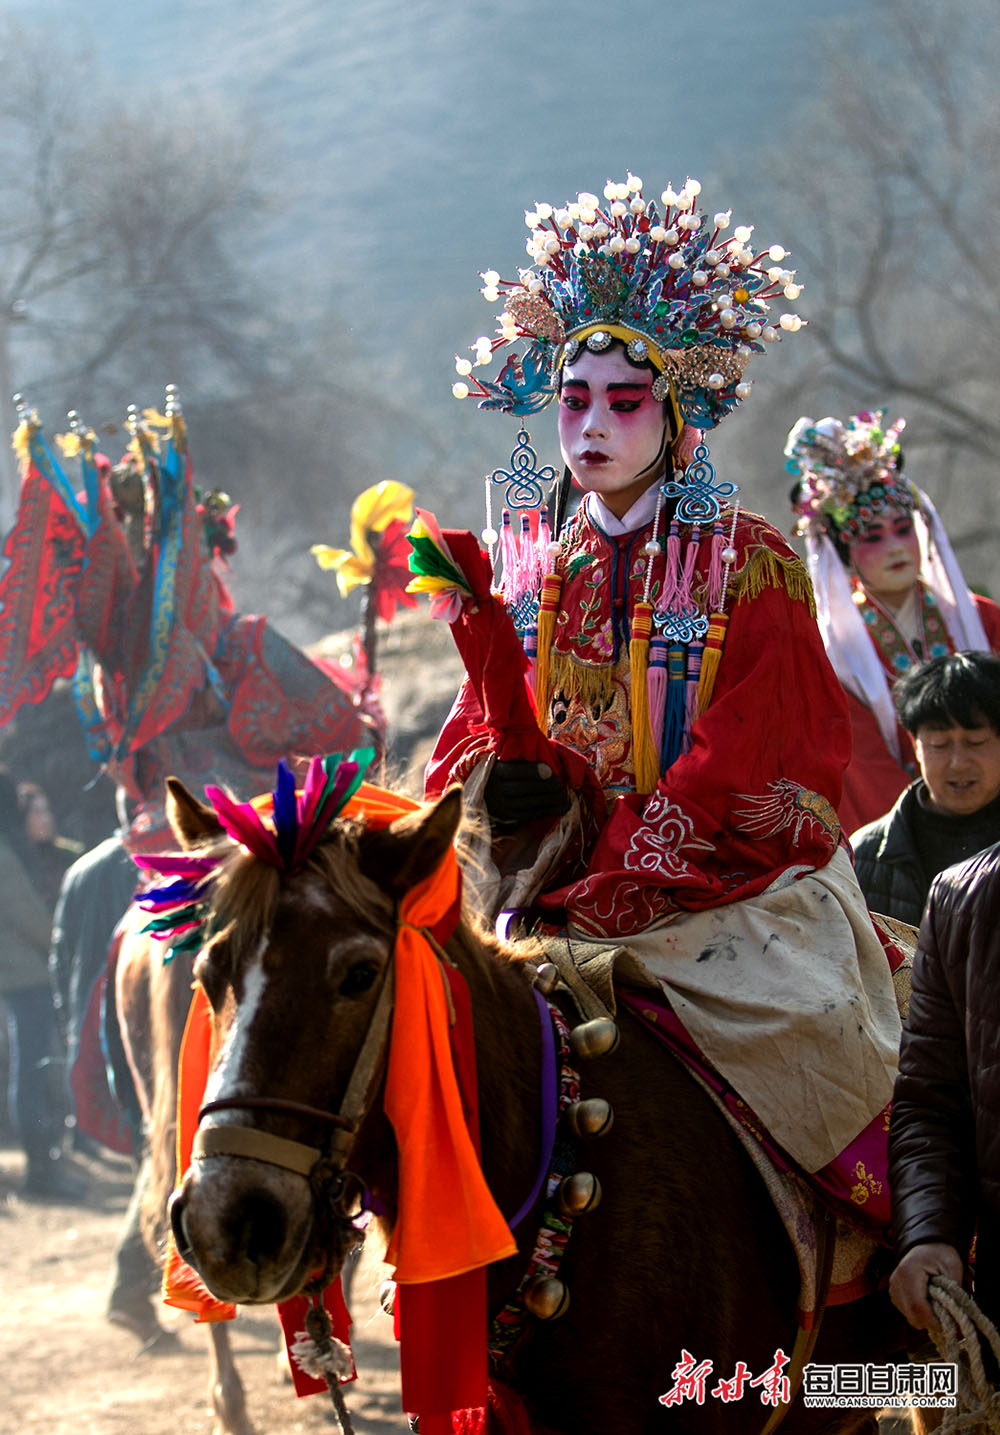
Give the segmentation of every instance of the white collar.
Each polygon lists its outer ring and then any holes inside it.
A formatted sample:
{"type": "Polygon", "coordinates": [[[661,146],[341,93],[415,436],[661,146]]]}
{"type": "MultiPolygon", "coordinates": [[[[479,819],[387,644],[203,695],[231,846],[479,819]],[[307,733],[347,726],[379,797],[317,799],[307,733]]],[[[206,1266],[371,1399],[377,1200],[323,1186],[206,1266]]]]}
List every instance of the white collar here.
{"type": "Polygon", "coordinates": [[[658,478],[633,504],[623,517],[619,518],[610,511],[597,493],[588,492],[584,501],[588,517],[609,537],[616,537],[631,533],[649,524],[655,515],[662,478],[658,478]]]}

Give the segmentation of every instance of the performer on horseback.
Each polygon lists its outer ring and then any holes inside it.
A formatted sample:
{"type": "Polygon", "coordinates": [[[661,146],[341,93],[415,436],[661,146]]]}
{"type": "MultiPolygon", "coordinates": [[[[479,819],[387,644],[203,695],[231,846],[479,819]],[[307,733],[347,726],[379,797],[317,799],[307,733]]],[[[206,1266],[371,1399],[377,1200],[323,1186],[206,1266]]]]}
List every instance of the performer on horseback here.
{"type": "MultiPolygon", "coordinates": [[[[822,647],[808,573],[774,527],[738,502],[735,483],[717,481],[703,436],[748,397],[747,364],[802,322],[794,313],[770,314],[773,301],[798,298],[799,286],[780,245],[761,246],[724,211],[709,218],[697,211],[698,182],[663,191],[661,210],[632,177],[559,208],[541,204],[526,215],[532,264],[513,283],[483,274],[486,301],[504,300],[497,339],[478,339],[474,363],[459,359],[455,396],[521,416],[557,398],[564,472],[547,512],[503,513],[500,539],[489,515],[483,541],[502,552],[501,598],[490,597],[490,568],[466,536],[441,532],[428,514],[414,536],[417,586],[438,593],[470,672],[427,767],[428,797],[461,778],[469,801],[491,819],[491,841],[477,854],[486,906],[516,910],[540,934],[565,934],[579,966],[601,951],[647,990],[618,993],[735,1105],[750,1106],[771,1139],[839,1208],[881,1235],[888,1223],[884,1109],[891,1095],[900,1029],[889,964],[853,874],[836,813],[851,736],[843,693],[822,647]],[[473,377],[499,347],[527,339],[493,383],[473,377]],[[528,657],[501,641],[500,604],[511,612],[528,657]],[[564,520],[571,485],[585,494],[572,519],[564,520]],[[538,723],[524,694],[524,669],[531,672],[538,723]]],[[[508,479],[508,509],[539,475],[523,428],[509,472],[487,479],[487,495],[508,479]]]]}
{"type": "Polygon", "coordinates": [[[800,418],[790,431],[785,448],[788,471],[797,478],[791,501],[798,517],[797,532],[805,538],[824,646],[846,693],[853,743],[838,815],[847,834],[883,816],[918,773],[911,738],[898,721],[890,691],[892,683],[919,663],[959,651],[1000,651],[1000,607],[969,590],[932,500],[904,474],[901,440],[905,419],[887,425],[885,410],[855,414],[846,420],[800,418]]]}
{"type": "MultiPolygon", "coordinates": [[[[129,907],[138,881],[132,855],[171,844],[164,807],[165,776],[181,774],[198,789],[213,780],[246,797],[270,782],[275,762],[328,747],[381,746],[380,727],[348,680],[318,667],[261,617],[237,613],[225,577],[226,560],[235,550],[234,507],[225,493],[201,493],[194,484],[182,408],[171,386],[164,414],[128,412],[129,448],[116,466],[96,451],[96,435],[74,415],[62,445],[67,458],[80,461],[80,481],[71,481],[46,442],[37,417],[21,402],[15,444],[24,468],[17,520],[5,546],[10,565],[0,582],[0,723],[47,696],[55,679],[70,677],[91,755],[114,781],[121,828],[69,868],[55,915],[51,964],[67,1031],[77,1118],[84,1135],[120,1151],[141,1153],[150,1112],[140,1110],[121,1047],[113,1002],[103,1001],[116,924],[129,907]],[[113,1102],[106,1088],[104,1051],[118,1057],[113,1102]]],[[[118,1249],[107,1314],[146,1342],[165,1344],[149,1297],[154,1271],[138,1230],[139,1198],[148,1173],[144,1164],[118,1249]]]]}

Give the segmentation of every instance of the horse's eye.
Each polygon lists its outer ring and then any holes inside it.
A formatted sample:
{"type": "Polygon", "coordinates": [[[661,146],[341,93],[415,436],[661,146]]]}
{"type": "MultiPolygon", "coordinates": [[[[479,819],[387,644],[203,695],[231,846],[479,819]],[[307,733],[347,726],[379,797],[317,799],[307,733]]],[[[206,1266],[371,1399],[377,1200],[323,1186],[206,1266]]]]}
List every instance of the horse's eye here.
{"type": "Polygon", "coordinates": [[[378,976],[378,967],[372,963],[361,963],[350,970],[339,987],[339,994],[346,996],[352,996],[362,994],[370,989],[378,976]]]}

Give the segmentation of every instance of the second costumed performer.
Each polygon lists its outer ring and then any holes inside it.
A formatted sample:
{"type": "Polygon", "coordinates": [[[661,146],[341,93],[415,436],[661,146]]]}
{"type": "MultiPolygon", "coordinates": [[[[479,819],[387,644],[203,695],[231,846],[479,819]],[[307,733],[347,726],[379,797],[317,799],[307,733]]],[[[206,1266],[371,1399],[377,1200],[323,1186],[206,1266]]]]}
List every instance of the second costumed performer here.
{"type": "MultiPolygon", "coordinates": [[[[578,960],[596,947],[625,946],[657,983],[656,1025],[756,1115],[773,1140],[838,1209],[881,1236],[888,1223],[884,1109],[891,1097],[900,1029],[889,964],[853,874],[835,813],[851,743],[843,693],[824,651],[806,569],[773,526],[739,504],[735,483],[717,481],[703,437],[747,397],[749,361],[803,321],[772,307],[800,290],[781,246],[756,243],[752,228],[698,212],[695,180],[650,202],[632,175],[558,208],[540,204],[528,214],[530,265],[512,282],[484,272],[484,296],[504,304],[497,337],[477,340],[474,363],[459,359],[455,395],[522,418],[556,398],[565,471],[544,503],[544,478],[522,427],[508,472],[487,478],[487,556],[470,534],[442,533],[431,515],[421,515],[412,538],[417,581],[451,625],[469,672],[428,765],[426,789],[431,798],[462,779],[469,804],[490,817],[490,839],[479,853],[481,904],[494,915],[514,907],[536,934],[568,936],[578,960]],[[494,381],[476,380],[497,350],[518,345],[494,381]],[[572,519],[563,520],[572,486],[585,494],[572,519]],[[492,496],[500,486],[507,496],[494,528],[492,496]]],[[[651,1011],[648,988],[636,1005],[651,1011]]]]}

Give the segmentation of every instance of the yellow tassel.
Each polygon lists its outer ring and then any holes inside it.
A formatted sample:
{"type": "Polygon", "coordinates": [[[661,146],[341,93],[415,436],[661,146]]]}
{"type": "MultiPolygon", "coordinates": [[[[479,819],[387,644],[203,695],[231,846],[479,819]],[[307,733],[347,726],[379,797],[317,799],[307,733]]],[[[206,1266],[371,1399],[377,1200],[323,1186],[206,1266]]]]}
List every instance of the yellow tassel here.
{"type": "Polygon", "coordinates": [[[703,652],[696,699],[697,710],[700,715],[705,713],[711,702],[716,677],[721,659],[729,617],[723,613],[715,613],[711,617],[703,652]]]}
{"type": "Polygon", "coordinates": [[[538,723],[543,733],[547,733],[550,696],[551,652],[563,579],[559,573],[551,572],[545,576],[542,587],[537,618],[537,649],[535,675],[535,698],[538,723]]]}
{"type": "Polygon", "coordinates": [[[650,794],[655,789],[659,776],[659,763],[651,728],[647,686],[648,651],[652,624],[652,604],[638,601],[634,607],[631,620],[632,633],[629,650],[630,668],[630,691],[634,774],[637,793],[650,794]]]}
{"type": "Polygon", "coordinates": [[[614,697],[614,669],[608,665],[592,665],[576,661],[572,658],[555,652],[550,657],[549,691],[564,693],[570,702],[577,702],[588,708],[606,709],[614,697]]]}
{"type": "Polygon", "coordinates": [[[755,551],[734,585],[737,595],[737,601],[753,600],[767,587],[784,586],[793,601],[805,602],[808,606],[812,617],[816,616],[815,598],[810,576],[799,558],[783,558],[767,547],[760,547],[755,551]]]}

